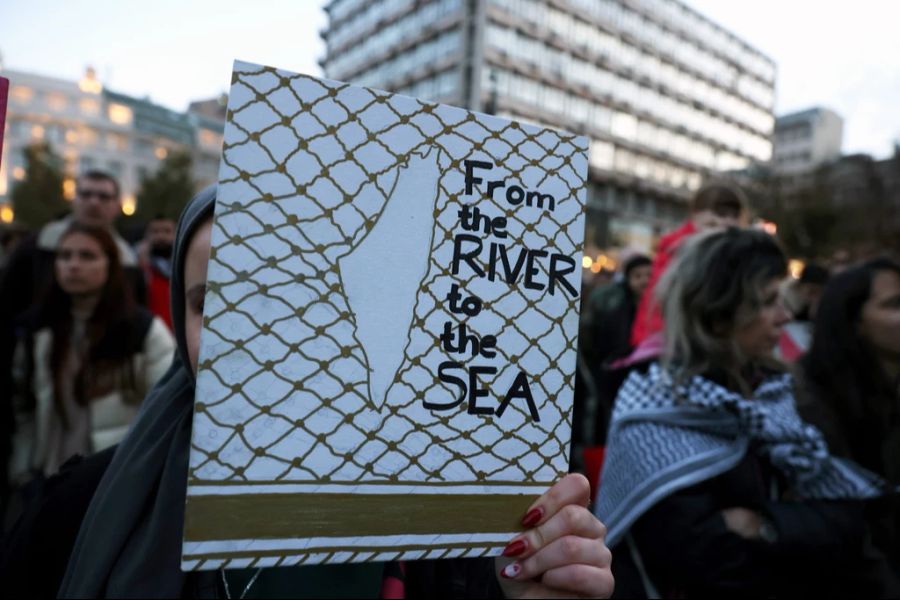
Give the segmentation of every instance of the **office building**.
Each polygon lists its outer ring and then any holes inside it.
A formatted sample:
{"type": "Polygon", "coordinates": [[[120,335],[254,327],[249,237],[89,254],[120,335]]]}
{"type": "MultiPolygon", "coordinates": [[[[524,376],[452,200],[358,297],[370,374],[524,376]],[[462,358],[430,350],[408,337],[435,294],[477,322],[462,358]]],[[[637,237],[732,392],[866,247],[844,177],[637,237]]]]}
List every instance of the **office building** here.
{"type": "Polygon", "coordinates": [[[602,247],[631,245],[649,250],[659,233],[685,216],[688,198],[704,179],[719,172],[734,171],[771,159],[775,69],[773,60],[677,0],[333,0],[326,5],[329,23],[322,35],[327,49],[321,63],[326,77],[392,91],[588,135],[591,139],[587,243],[602,247]]]}
{"type": "Polygon", "coordinates": [[[843,131],[843,119],[834,111],[820,107],[816,107],[778,117],[775,123],[774,136],[774,151],[772,168],[776,173],[784,175],[793,175],[807,171],[840,158],[841,154],[843,131]]]}
{"type": "Polygon", "coordinates": [[[91,68],[80,81],[72,81],[5,69],[0,74],[10,80],[10,87],[2,163],[0,167],[0,205],[8,207],[2,213],[7,220],[14,214],[8,208],[12,187],[25,177],[24,149],[35,142],[46,142],[61,159],[64,173],[64,196],[70,200],[75,194],[75,178],[80,172],[95,168],[109,172],[120,180],[123,198],[123,212],[131,215],[136,208],[135,200],[142,178],[152,175],[170,152],[185,151],[191,154],[197,187],[217,181],[224,120],[202,113],[179,113],[145,100],[114,92],[104,88],[91,68]]]}

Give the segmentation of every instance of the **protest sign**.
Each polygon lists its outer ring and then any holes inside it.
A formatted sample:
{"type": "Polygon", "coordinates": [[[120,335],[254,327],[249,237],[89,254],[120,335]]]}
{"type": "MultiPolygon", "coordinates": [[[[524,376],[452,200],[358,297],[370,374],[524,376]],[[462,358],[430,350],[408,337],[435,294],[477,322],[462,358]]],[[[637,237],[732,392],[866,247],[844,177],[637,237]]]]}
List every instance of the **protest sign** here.
{"type": "Polygon", "coordinates": [[[182,568],[200,569],[496,555],[518,530],[526,507],[567,471],[577,334],[588,140],[582,137],[370,89],[239,62],[233,73],[213,230],[193,426],[182,568]]]}

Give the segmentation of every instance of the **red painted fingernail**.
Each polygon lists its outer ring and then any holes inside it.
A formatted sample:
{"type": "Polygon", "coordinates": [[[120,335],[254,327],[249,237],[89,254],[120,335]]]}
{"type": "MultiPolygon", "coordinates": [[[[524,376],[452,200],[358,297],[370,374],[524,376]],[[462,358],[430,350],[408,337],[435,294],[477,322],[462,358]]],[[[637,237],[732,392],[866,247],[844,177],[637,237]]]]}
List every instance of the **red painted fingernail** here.
{"type": "Polygon", "coordinates": [[[525,516],[522,521],[522,525],[526,527],[532,527],[538,523],[541,519],[543,515],[543,510],[540,506],[529,511],[525,516]]]}
{"type": "Polygon", "coordinates": [[[525,541],[521,539],[512,542],[507,545],[504,549],[502,553],[503,556],[512,557],[518,556],[524,552],[527,547],[527,545],[525,541]]]}
{"type": "Polygon", "coordinates": [[[506,578],[514,578],[519,575],[522,569],[521,565],[517,562],[513,562],[505,567],[501,572],[501,575],[506,578]]]}

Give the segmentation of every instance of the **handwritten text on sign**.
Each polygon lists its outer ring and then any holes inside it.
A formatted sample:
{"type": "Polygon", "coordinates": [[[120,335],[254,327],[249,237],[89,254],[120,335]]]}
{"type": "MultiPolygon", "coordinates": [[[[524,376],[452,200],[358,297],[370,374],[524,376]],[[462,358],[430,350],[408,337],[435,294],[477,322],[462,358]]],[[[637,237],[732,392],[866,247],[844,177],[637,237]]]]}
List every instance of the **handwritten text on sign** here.
{"type": "MultiPolygon", "coordinates": [[[[525,288],[540,291],[546,288],[551,295],[560,290],[574,298],[578,296],[578,289],[564,277],[575,272],[575,261],[568,255],[521,247],[517,256],[505,245],[507,220],[502,216],[489,216],[474,206],[464,205],[458,214],[461,231],[454,239],[452,275],[460,275],[466,268],[470,274],[493,281],[500,280],[510,285],[516,285],[524,271],[523,284],[525,288]],[[486,265],[483,254],[486,248],[479,234],[489,235],[499,241],[490,241],[486,265]],[[547,279],[543,281],[539,262],[548,260],[547,279]]],[[[459,395],[451,403],[425,402],[424,407],[434,410],[452,410],[468,399],[468,414],[501,416],[514,399],[526,401],[532,420],[541,420],[526,373],[520,369],[497,407],[479,405],[479,399],[490,396],[489,390],[481,386],[479,377],[497,374],[497,367],[481,365],[466,366],[456,360],[446,360],[439,365],[439,380],[459,387],[459,395]],[[454,371],[467,371],[467,378],[459,377],[454,371]]],[[[496,358],[496,337],[492,335],[479,336],[468,332],[465,322],[454,329],[453,322],[447,320],[439,337],[444,352],[459,354],[471,353],[471,357],[496,358]]],[[[505,190],[506,201],[512,205],[524,205],[554,211],[556,202],[552,195],[524,189],[501,180],[489,180],[486,186],[486,196],[493,199],[496,189],[505,190]]],[[[473,317],[481,312],[484,303],[478,296],[461,294],[458,284],[453,284],[446,297],[451,313],[473,317]]],[[[465,196],[474,196],[477,187],[484,183],[484,178],[476,175],[476,170],[489,171],[495,166],[487,161],[465,160],[465,196]]]]}

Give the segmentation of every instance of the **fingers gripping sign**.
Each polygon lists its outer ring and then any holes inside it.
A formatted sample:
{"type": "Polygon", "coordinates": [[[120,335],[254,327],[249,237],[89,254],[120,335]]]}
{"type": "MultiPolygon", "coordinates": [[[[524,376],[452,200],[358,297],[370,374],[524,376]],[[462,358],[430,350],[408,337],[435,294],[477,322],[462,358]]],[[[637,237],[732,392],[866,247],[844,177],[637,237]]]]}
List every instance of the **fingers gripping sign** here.
{"type": "Polygon", "coordinates": [[[521,521],[529,530],[512,539],[503,552],[504,558],[496,559],[496,571],[505,595],[510,598],[595,597],[606,598],[612,594],[614,582],[610,568],[612,556],[604,541],[607,529],[587,508],[590,497],[590,487],[585,477],[571,473],[559,481],[530,507],[521,521]]]}

